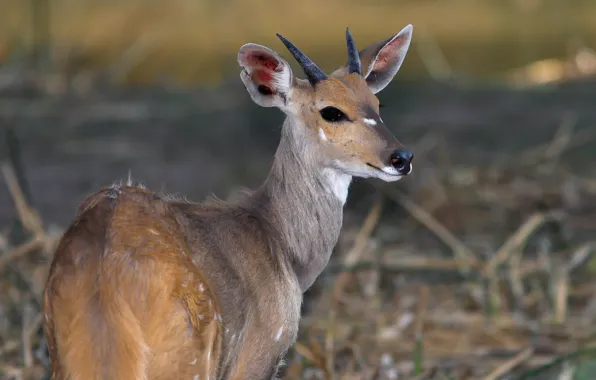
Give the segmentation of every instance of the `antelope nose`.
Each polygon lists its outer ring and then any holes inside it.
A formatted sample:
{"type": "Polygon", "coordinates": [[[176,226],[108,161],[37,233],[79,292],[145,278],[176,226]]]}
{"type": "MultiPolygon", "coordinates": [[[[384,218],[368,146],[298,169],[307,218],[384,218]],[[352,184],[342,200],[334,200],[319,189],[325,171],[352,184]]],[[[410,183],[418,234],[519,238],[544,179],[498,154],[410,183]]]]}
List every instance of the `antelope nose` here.
{"type": "Polygon", "coordinates": [[[410,173],[412,168],[411,162],[413,158],[413,154],[411,152],[403,150],[397,150],[391,154],[390,159],[391,166],[397,170],[401,175],[406,175],[410,173]]]}

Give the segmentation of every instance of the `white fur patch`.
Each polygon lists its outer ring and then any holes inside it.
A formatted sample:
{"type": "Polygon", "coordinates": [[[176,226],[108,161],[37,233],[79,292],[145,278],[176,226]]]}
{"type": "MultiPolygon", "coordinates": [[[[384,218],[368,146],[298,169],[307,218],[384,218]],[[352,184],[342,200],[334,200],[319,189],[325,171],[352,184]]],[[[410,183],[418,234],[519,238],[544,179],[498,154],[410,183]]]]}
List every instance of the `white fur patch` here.
{"type": "Polygon", "coordinates": [[[323,128],[319,128],[319,135],[322,141],[326,141],[328,140],[326,136],[326,135],[322,129],[323,128]]]}
{"type": "Polygon", "coordinates": [[[401,175],[398,171],[398,170],[391,166],[386,166],[381,168],[382,171],[390,175],[401,175]]]}
{"type": "Polygon", "coordinates": [[[276,342],[279,341],[283,332],[283,327],[280,327],[279,331],[278,331],[276,336],[275,339],[276,342]]]}
{"type": "Polygon", "coordinates": [[[139,182],[135,183],[130,177],[126,181],[122,181],[122,180],[114,182],[110,187],[110,189],[111,189],[119,193],[120,193],[121,189],[121,187],[127,186],[128,187],[136,187],[142,189],[146,189],[146,187],[143,183],[139,182]]]}
{"type": "Polygon", "coordinates": [[[386,166],[386,167],[381,168],[381,172],[377,171],[375,176],[380,179],[386,182],[393,182],[401,179],[402,175],[394,168],[390,166],[386,166]]]}
{"type": "Polygon", "coordinates": [[[335,162],[337,172],[341,175],[345,175],[357,177],[362,178],[377,178],[382,180],[386,182],[393,182],[398,180],[402,178],[402,176],[395,168],[388,166],[384,167],[379,170],[374,169],[368,166],[360,165],[346,165],[339,161],[335,162]]]}
{"type": "Polygon", "coordinates": [[[352,176],[348,174],[342,173],[334,169],[327,168],[323,170],[327,179],[330,190],[344,205],[347,199],[349,186],[352,180],[352,176]]]}
{"type": "Polygon", "coordinates": [[[283,89],[283,92],[286,93],[288,92],[291,82],[291,72],[286,63],[279,60],[276,56],[276,58],[283,67],[281,73],[274,71],[273,74],[274,83],[278,89],[283,89]]]}
{"type": "MultiPolygon", "coordinates": [[[[382,168],[382,171],[388,174],[392,175],[396,175],[400,176],[402,175],[398,170],[393,167],[389,166],[387,166],[382,168]]],[[[409,165],[410,169],[408,173],[408,174],[412,172],[413,170],[413,165],[410,163],[409,165]]]]}
{"type": "Polygon", "coordinates": [[[365,118],[363,119],[366,124],[370,126],[374,126],[377,125],[377,124],[376,120],[368,118],[365,118]]]}

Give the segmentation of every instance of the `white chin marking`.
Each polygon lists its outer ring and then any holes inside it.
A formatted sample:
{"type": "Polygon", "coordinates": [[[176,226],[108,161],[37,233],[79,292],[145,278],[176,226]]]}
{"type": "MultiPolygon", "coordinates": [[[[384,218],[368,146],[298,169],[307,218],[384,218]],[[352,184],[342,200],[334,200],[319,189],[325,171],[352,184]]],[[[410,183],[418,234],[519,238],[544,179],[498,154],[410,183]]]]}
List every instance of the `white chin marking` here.
{"type": "MultiPolygon", "coordinates": [[[[368,178],[377,178],[385,182],[394,182],[400,180],[404,175],[402,174],[392,166],[387,166],[383,167],[379,170],[367,165],[361,165],[345,164],[339,161],[335,161],[335,165],[336,169],[325,169],[330,171],[329,173],[335,172],[334,176],[329,175],[330,183],[340,184],[342,182],[333,180],[342,176],[346,176],[351,180],[352,177],[368,178]]],[[[343,186],[339,186],[335,189],[345,189],[345,194],[347,198],[347,186],[349,186],[349,181],[347,181],[347,185],[343,186]]],[[[336,194],[344,194],[338,191],[336,194]]],[[[343,196],[338,195],[341,200],[343,196]]]]}
{"type": "Polygon", "coordinates": [[[386,166],[381,168],[381,171],[389,175],[400,176],[401,176],[401,173],[398,172],[398,170],[390,166],[386,166]]]}
{"type": "Polygon", "coordinates": [[[326,135],[322,129],[323,128],[319,128],[319,135],[322,141],[326,141],[328,140],[326,136],[326,135]]]}
{"type": "Polygon", "coordinates": [[[382,172],[376,171],[376,173],[372,176],[387,182],[394,182],[400,180],[402,177],[402,175],[393,175],[382,172]]]}
{"type": "Polygon", "coordinates": [[[363,119],[366,124],[370,126],[374,126],[378,124],[377,123],[374,119],[367,118],[365,118],[363,119]]]}
{"type": "Polygon", "coordinates": [[[400,173],[394,168],[390,166],[386,166],[381,168],[381,171],[375,170],[376,174],[375,176],[380,179],[387,182],[393,182],[399,180],[404,176],[400,173]]]}

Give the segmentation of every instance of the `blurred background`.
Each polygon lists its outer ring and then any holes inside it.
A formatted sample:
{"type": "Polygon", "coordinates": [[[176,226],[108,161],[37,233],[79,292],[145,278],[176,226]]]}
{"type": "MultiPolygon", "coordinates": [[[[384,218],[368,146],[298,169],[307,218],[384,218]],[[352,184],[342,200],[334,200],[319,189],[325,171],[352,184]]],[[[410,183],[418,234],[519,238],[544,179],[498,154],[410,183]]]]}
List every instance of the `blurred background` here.
{"type": "Polygon", "coordinates": [[[242,43],[264,44],[282,54],[301,76],[301,71],[274,33],[284,34],[329,73],[346,61],[345,28],[349,26],[360,49],[393,35],[409,23],[414,25],[413,43],[397,78],[380,95],[383,118],[395,135],[415,153],[414,172],[406,179],[389,185],[373,180],[356,180],[350,191],[342,234],[329,266],[305,296],[299,340],[288,356],[284,379],[596,379],[596,261],[592,257],[596,244],[596,5],[594,0],[261,0],[0,0],[0,151],[4,182],[0,189],[0,379],[43,379],[48,375],[48,358],[41,328],[41,295],[56,241],[74,217],[77,205],[94,190],[130,176],[157,191],[180,194],[198,202],[213,193],[224,199],[241,186],[255,187],[265,179],[277,146],[283,114],[253,104],[240,80],[236,54],[242,43]]]}

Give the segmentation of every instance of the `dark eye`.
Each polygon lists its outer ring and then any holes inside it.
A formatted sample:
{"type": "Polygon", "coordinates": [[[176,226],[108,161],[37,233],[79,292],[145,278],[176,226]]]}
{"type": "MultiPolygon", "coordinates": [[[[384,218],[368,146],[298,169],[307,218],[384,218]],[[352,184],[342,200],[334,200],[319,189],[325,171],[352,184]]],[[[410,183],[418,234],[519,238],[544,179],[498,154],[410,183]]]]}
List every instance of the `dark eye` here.
{"type": "Polygon", "coordinates": [[[343,120],[347,120],[346,116],[343,112],[336,108],[331,106],[327,107],[326,107],[320,111],[320,113],[323,119],[329,122],[338,122],[343,120]]]}

